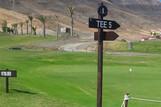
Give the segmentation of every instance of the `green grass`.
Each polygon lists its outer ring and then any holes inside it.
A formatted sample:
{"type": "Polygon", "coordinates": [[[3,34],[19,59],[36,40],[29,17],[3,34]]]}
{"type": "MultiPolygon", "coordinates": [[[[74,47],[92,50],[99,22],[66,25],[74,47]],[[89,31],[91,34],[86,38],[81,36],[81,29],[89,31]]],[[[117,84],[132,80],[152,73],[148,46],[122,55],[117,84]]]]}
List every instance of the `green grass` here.
{"type": "Polygon", "coordinates": [[[117,41],[109,41],[111,42],[107,41],[109,42],[104,42],[104,50],[109,51],[120,51],[121,52],[128,51],[128,46],[127,42],[117,41]]]}
{"type": "MultiPolygon", "coordinates": [[[[4,69],[7,68],[12,69],[16,69],[18,73],[18,78],[10,78],[10,89],[11,89],[9,94],[5,94],[4,83],[4,78],[0,78],[0,107],[96,107],[96,94],[97,72],[97,57],[96,53],[79,53],[51,51],[19,50],[11,50],[7,48],[22,45],[29,45],[34,43],[43,42],[54,40],[54,38],[50,37],[45,39],[42,37],[18,37],[0,36],[0,69],[4,69]]],[[[128,92],[135,97],[148,98],[152,99],[161,100],[161,93],[160,91],[161,87],[160,85],[161,81],[160,77],[161,73],[160,63],[161,65],[161,55],[155,55],[139,56],[132,56],[110,55],[104,55],[104,76],[103,99],[103,107],[120,107],[125,93],[128,92]],[[129,72],[129,68],[133,68],[133,72],[129,72]]],[[[130,104],[129,107],[160,107],[161,105],[160,103],[145,102],[139,101],[130,100],[130,104]]]]}
{"type": "Polygon", "coordinates": [[[154,40],[156,41],[152,41],[138,42],[134,42],[133,47],[134,45],[133,51],[138,52],[151,53],[161,53],[161,42],[159,39],[158,41],[154,40]]]}
{"type": "Polygon", "coordinates": [[[119,41],[107,42],[103,43],[105,44],[104,47],[106,51],[112,51],[116,52],[114,51],[118,52],[116,51],[123,52],[134,52],[149,53],[161,53],[161,41],[159,40],[155,40],[151,41],[146,41],[142,42],[140,41],[132,42],[132,50],[128,50],[128,43],[126,42],[119,41]]]}

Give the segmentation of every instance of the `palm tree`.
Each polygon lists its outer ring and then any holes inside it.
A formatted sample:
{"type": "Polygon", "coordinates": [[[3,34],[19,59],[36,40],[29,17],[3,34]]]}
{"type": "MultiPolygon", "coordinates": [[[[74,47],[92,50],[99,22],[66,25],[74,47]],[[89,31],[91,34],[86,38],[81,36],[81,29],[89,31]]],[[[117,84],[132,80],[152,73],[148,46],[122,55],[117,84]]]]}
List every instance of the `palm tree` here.
{"type": "Polygon", "coordinates": [[[43,26],[43,36],[46,37],[46,21],[47,17],[42,15],[41,15],[37,18],[42,22],[43,26]]]}
{"type": "Polygon", "coordinates": [[[74,17],[73,17],[75,9],[73,5],[71,5],[67,7],[68,13],[70,15],[71,21],[71,36],[73,36],[73,31],[74,33],[73,29],[74,31],[74,17]]]}
{"type": "Polygon", "coordinates": [[[18,24],[16,23],[14,24],[12,24],[12,26],[14,30],[14,34],[18,34],[18,29],[17,31],[18,24]]]}
{"type": "Polygon", "coordinates": [[[28,17],[30,21],[31,33],[32,35],[32,29],[33,31],[32,27],[33,28],[32,26],[33,16],[29,15],[28,17]]]}
{"type": "Polygon", "coordinates": [[[7,24],[8,24],[7,20],[3,20],[2,25],[2,30],[5,34],[7,31],[7,24]]]}
{"type": "Polygon", "coordinates": [[[34,36],[35,34],[36,36],[36,30],[37,30],[36,26],[33,26],[32,28],[34,36]]]}
{"type": "Polygon", "coordinates": [[[21,22],[20,22],[21,34],[22,36],[23,34],[23,24],[25,23],[21,22]]]}
{"type": "Polygon", "coordinates": [[[28,28],[29,20],[26,20],[26,30],[28,36],[28,28]]]}

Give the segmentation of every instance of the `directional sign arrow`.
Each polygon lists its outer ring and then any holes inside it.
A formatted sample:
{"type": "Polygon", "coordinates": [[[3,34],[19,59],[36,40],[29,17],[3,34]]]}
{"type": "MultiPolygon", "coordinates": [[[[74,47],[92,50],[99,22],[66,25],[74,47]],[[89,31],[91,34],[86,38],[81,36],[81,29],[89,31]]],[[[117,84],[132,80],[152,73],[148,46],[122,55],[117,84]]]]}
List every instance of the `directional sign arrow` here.
{"type": "Polygon", "coordinates": [[[108,29],[114,30],[120,27],[120,26],[116,21],[108,20],[104,20],[92,18],[89,18],[89,27],[91,28],[95,28],[108,29]]]}
{"type": "MultiPolygon", "coordinates": [[[[103,40],[108,41],[113,41],[119,37],[120,36],[116,33],[112,31],[108,31],[110,32],[103,32],[103,40]]],[[[98,32],[94,32],[94,40],[98,40],[98,32]]]]}

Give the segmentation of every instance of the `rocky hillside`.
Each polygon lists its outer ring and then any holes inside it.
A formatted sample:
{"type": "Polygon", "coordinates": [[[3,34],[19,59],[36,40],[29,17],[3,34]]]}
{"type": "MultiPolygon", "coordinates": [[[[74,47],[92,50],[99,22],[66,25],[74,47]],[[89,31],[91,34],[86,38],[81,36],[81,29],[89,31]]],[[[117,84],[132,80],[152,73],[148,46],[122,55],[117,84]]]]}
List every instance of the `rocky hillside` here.
{"type": "MultiPolygon", "coordinates": [[[[40,14],[41,14],[45,15],[49,17],[48,24],[48,28],[54,30],[56,29],[55,22],[55,15],[59,16],[59,21],[62,26],[69,26],[70,22],[70,20],[69,16],[67,12],[67,7],[72,3],[75,8],[75,17],[74,15],[75,21],[75,30],[81,34],[82,35],[86,35],[84,34],[90,35],[93,30],[89,29],[87,24],[88,22],[88,18],[91,17],[97,17],[97,13],[96,13],[98,5],[100,2],[100,0],[0,0],[0,6],[1,8],[5,8],[26,15],[32,15],[36,16],[40,14]]],[[[145,35],[149,35],[150,31],[153,30],[161,30],[161,4],[159,0],[102,0],[108,7],[109,11],[109,15],[105,18],[109,19],[116,20],[121,24],[121,28],[117,31],[121,36],[122,38],[133,39],[138,39],[145,35]]]]}

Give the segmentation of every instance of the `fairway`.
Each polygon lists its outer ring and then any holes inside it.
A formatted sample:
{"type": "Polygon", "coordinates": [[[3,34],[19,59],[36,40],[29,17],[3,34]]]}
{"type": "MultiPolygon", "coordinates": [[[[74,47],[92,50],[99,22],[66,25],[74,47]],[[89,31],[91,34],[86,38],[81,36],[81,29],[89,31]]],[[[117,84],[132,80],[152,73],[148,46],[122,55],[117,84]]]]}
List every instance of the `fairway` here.
{"type": "MultiPolygon", "coordinates": [[[[28,50],[23,48],[20,50],[14,50],[9,48],[21,46],[29,46],[36,43],[56,41],[53,37],[49,37],[45,38],[41,37],[14,36],[16,37],[6,36],[0,36],[0,69],[16,69],[18,73],[17,78],[10,78],[10,93],[8,94],[5,93],[4,78],[0,78],[0,107],[96,107],[97,71],[97,56],[96,52],[90,53],[68,52],[36,49],[37,50],[32,49],[28,50]]],[[[122,103],[124,94],[127,92],[129,92],[131,96],[135,97],[152,99],[157,100],[161,100],[161,66],[161,54],[137,55],[112,55],[104,54],[104,66],[103,107],[120,107],[122,103]],[[133,71],[129,72],[130,67],[133,71]]],[[[129,100],[129,107],[160,107],[161,103],[148,102],[133,100],[129,100]]],[[[137,51],[141,52],[142,47],[136,43],[138,48],[140,46],[137,51]]],[[[159,53],[159,49],[156,51],[159,53]]]]}

